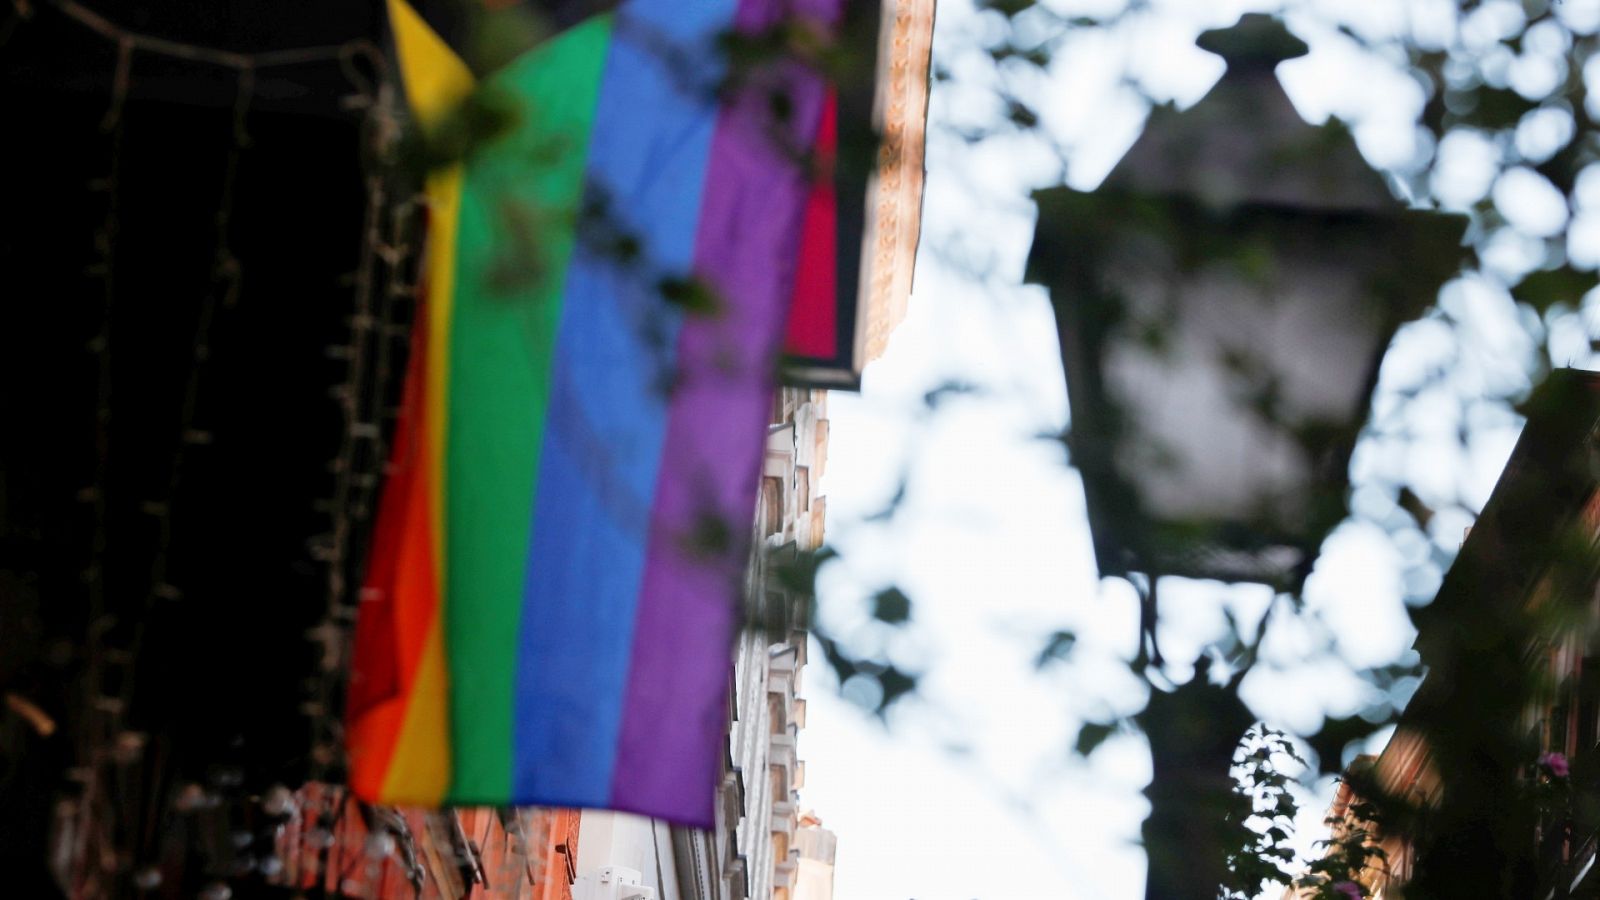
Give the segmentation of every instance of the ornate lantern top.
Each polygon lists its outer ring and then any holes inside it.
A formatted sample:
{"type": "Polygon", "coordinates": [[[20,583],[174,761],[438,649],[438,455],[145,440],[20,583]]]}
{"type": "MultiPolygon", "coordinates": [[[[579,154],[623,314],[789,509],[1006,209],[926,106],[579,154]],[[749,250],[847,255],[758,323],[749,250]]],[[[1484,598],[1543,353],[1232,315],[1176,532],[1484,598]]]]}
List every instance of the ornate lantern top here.
{"type": "Polygon", "coordinates": [[[1307,45],[1288,31],[1279,20],[1262,14],[1249,14],[1233,27],[1204,32],[1197,42],[1200,47],[1221,56],[1228,65],[1224,75],[1206,96],[1187,111],[1165,106],[1154,109],[1142,135],[1106,180],[1107,189],[1188,196],[1215,208],[1249,204],[1285,206],[1303,210],[1340,210],[1391,211],[1397,203],[1381,177],[1365,162],[1346,128],[1335,120],[1321,126],[1310,126],[1298,113],[1274,73],[1279,62],[1306,55],[1307,45]]]}
{"type": "Polygon", "coordinates": [[[1236,74],[1250,65],[1261,65],[1271,69],[1281,62],[1306,55],[1309,51],[1308,45],[1288,31],[1277,18],[1265,14],[1254,13],[1245,15],[1233,26],[1209,30],[1200,35],[1195,43],[1202,49],[1220,56],[1228,63],[1229,71],[1236,74]]]}

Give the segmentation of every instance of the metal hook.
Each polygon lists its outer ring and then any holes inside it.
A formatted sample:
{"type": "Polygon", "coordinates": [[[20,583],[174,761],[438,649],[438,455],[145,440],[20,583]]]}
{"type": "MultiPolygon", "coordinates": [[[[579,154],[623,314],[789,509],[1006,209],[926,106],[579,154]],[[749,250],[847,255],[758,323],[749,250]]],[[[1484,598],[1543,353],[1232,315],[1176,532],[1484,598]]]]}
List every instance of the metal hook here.
{"type": "Polygon", "coordinates": [[[369,104],[376,98],[378,91],[377,83],[356,63],[364,59],[371,67],[371,71],[381,76],[387,71],[387,61],[381,52],[372,42],[365,40],[357,40],[346,43],[339,48],[338,59],[342,73],[354,88],[356,93],[362,99],[357,103],[369,104]]]}

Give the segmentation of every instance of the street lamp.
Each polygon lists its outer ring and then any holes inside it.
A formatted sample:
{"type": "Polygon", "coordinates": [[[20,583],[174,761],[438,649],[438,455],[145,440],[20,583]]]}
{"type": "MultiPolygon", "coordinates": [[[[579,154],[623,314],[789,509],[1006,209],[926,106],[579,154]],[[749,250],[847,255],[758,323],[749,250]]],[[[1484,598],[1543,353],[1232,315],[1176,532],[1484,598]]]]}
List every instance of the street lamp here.
{"type": "Polygon", "coordinates": [[[1145,573],[1266,583],[1282,590],[1298,590],[1325,535],[1344,517],[1350,453],[1365,419],[1380,360],[1397,326],[1419,314],[1460,265],[1463,218],[1404,208],[1365,162],[1342,124],[1311,126],[1300,118],[1273,74],[1278,63],[1304,54],[1308,47],[1267,15],[1246,15],[1235,27],[1203,33],[1198,45],[1225,58],[1228,71],[1206,97],[1187,111],[1157,108],[1141,137],[1099,190],[1084,193],[1060,186],[1035,193],[1040,216],[1026,277],[1049,288],[1058,325],[1072,414],[1068,446],[1083,477],[1096,555],[1102,575],[1145,573]]]}
{"type": "MultiPolygon", "coordinates": [[[[1345,516],[1349,458],[1365,418],[1382,356],[1399,324],[1418,316],[1460,264],[1464,219],[1403,208],[1364,160],[1342,125],[1311,126],[1300,118],[1275,77],[1277,63],[1303,55],[1308,48],[1272,17],[1248,14],[1233,28],[1205,32],[1198,45],[1225,58],[1227,72],[1205,98],[1186,112],[1157,108],[1141,137],[1099,190],[1087,193],[1059,187],[1035,193],[1039,217],[1026,277],[1049,288],[1058,327],[1072,415],[1067,445],[1083,479],[1097,562],[1103,575],[1145,574],[1141,663],[1161,663],[1155,641],[1155,583],[1163,574],[1262,583],[1279,590],[1299,591],[1325,536],[1345,516]]],[[[1253,716],[1236,694],[1242,670],[1225,685],[1212,683],[1202,656],[1192,681],[1170,692],[1155,690],[1137,722],[1149,741],[1152,761],[1151,812],[1142,829],[1149,864],[1146,896],[1155,900],[1210,900],[1228,875],[1221,828],[1233,785],[1228,773],[1236,746],[1253,716]]]]}

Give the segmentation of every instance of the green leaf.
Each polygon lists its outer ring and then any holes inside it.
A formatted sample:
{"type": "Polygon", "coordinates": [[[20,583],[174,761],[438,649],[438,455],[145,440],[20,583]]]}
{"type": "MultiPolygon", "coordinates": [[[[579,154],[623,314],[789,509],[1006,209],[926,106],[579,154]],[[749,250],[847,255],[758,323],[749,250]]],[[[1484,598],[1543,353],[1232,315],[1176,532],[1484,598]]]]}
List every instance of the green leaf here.
{"type": "Polygon", "coordinates": [[[1313,751],[1317,753],[1322,771],[1335,772],[1341,767],[1343,750],[1349,743],[1368,737],[1382,727],[1382,723],[1374,723],[1357,716],[1341,718],[1327,718],[1320,732],[1305,739],[1313,751]]]}
{"type": "Polygon", "coordinates": [[[1465,118],[1472,124],[1492,130],[1498,130],[1514,127],[1525,114],[1537,106],[1535,102],[1528,100],[1512,90],[1505,88],[1482,87],[1476,91],[1477,107],[1465,118]]]}
{"type": "Polygon", "coordinates": [[[661,280],[657,286],[665,302],[679,308],[689,315],[707,316],[719,313],[722,308],[722,302],[714,289],[704,282],[696,278],[683,278],[669,277],[661,280]]]}
{"type": "Polygon", "coordinates": [[[1015,100],[1011,100],[1007,104],[1006,118],[1014,125],[1023,129],[1031,129],[1038,126],[1040,120],[1036,112],[1027,105],[1015,100]]]}
{"type": "Polygon", "coordinates": [[[1542,313],[1557,303],[1564,303],[1574,308],[1579,306],[1583,296],[1600,282],[1600,275],[1595,272],[1581,272],[1565,267],[1531,273],[1512,290],[1517,300],[1525,302],[1542,313]]]}
{"type": "Polygon", "coordinates": [[[994,10],[1009,18],[1017,15],[1035,5],[1036,0],[980,0],[979,6],[983,9],[994,10]]]}
{"type": "Polygon", "coordinates": [[[902,624],[910,620],[911,608],[911,599],[897,588],[891,587],[878,592],[873,599],[873,616],[879,620],[889,624],[902,624]]]}
{"type": "Polygon", "coordinates": [[[1116,730],[1116,725],[1090,722],[1083,725],[1080,730],[1075,745],[1075,751],[1081,756],[1087,757],[1111,736],[1116,730]]]}
{"type": "Polygon", "coordinates": [[[1038,655],[1035,661],[1036,668],[1042,668],[1054,662],[1065,661],[1070,655],[1076,643],[1076,637],[1074,633],[1064,630],[1060,630],[1053,633],[1047,640],[1045,645],[1038,655]]]}
{"type": "Polygon", "coordinates": [[[817,573],[822,566],[839,555],[833,548],[825,546],[814,551],[799,551],[791,558],[769,557],[769,574],[780,587],[787,591],[808,596],[814,596],[817,573]]]}
{"type": "Polygon", "coordinates": [[[880,702],[880,712],[886,709],[899,699],[914,690],[917,682],[915,676],[891,666],[876,677],[882,690],[882,698],[880,702]]]}

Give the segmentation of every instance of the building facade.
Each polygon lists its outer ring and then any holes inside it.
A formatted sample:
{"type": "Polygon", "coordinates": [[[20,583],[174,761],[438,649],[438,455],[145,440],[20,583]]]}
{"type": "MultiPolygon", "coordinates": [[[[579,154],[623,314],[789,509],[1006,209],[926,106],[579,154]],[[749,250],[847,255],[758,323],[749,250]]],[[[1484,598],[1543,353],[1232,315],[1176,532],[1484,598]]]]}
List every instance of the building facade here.
{"type": "MultiPolygon", "coordinates": [[[[1333,841],[1351,840],[1382,849],[1354,876],[1369,898],[1396,898],[1410,885],[1434,897],[1445,884],[1478,883],[1486,896],[1600,897],[1595,865],[1600,835],[1600,649],[1595,636],[1600,620],[1600,373],[1563,370],[1552,373],[1527,403],[1527,424],[1484,510],[1467,536],[1433,603],[1415,613],[1426,677],[1402,715],[1392,738],[1377,757],[1360,757],[1349,767],[1328,815],[1333,841]]],[[[1284,897],[1316,897],[1315,891],[1290,889],[1284,897]]]]}
{"type": "Polygon", "coordinates": [[[807,813],[801,816],[801,824],[796,837],[796,846],[799,852],[797,878],[792,900],[832,900],[833,890],[834,864],[837,846],[837,839],[833,832],[822,827],[822,821],[813,814],[807,813]]]}

